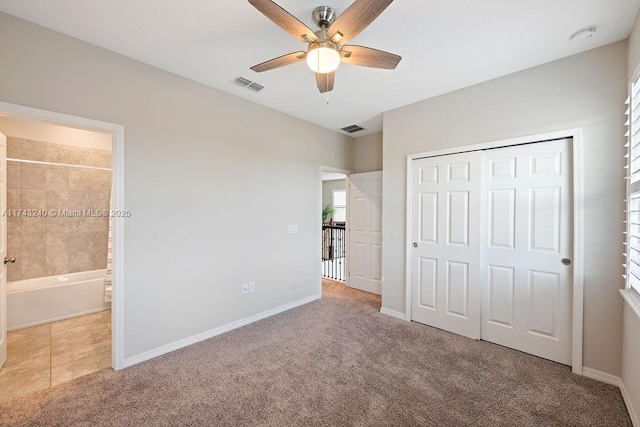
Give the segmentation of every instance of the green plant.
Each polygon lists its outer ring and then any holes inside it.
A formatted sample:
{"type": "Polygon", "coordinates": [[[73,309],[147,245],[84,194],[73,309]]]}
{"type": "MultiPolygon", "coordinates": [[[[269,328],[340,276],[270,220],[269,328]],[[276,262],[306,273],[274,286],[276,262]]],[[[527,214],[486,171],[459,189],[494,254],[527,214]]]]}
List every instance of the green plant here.
{"type": "Polygon", "coordinates": [[[332,215],[336,212],[335,208],[331,207],[328,203],[327,205],[323,207],[322,212],[322,221],[323,223],[327,221],[330,216],[334,216],[332,215]]]}

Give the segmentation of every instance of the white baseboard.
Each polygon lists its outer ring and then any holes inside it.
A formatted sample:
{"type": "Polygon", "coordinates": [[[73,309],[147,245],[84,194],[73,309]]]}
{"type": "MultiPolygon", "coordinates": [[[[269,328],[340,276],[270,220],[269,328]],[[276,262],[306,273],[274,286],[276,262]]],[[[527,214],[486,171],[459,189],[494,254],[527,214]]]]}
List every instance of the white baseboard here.
{"type": "Polygon", "coordinates": [[[613,385],[619,387],[623,384],[621,378],[613,375],[596,370],[591,368],[583,367],[583,376],[608,384],[613,385]]]}
{"type": "Polygon", "coordinates": [[[602,382],[619,387],[624,401],[634,427],[640,427],[640,420],[637,413],[634,408],[630,397],[621,378],[616,376],[592,369],[584,367],[583,370],[583,376],[602,382]]]}
{"type": "Polygon", "coordinates": [[[630,396],[629,395],[623,382],[621,382],[620,388],[621,392],[629,413],[632,423],[633,427],[640,427],[640,419],[639,414],[634,407],[630,396]]]}
{"type": "Polygon", "coordinates": [[[405,313],[400,312],[383,307],[381,307],[380,312],[381,313],[402,320],[406,320],[405,315],[405,313]]]}
{"type": "Polygon", "coordinates": [[[314,301],[320,299],[322,295],[314,295],[309,297],[294,301],[260,313],[238,320],[204,332],[176,341],[139,354],[125,359],[122,367],[126,368],[145,361],[176,350],[219,335],[263,319],[314,301]]]}

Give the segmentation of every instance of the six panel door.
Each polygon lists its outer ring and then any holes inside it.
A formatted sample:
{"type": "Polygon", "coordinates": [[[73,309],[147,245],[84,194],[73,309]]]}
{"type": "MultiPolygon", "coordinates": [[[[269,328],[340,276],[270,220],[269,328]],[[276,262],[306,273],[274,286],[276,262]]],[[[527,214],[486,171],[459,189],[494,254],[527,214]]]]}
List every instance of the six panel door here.
{"type": "Polygon", "coordinates": [[[412,320],[472,338],[479,338],[562,363],[571,365],[572,296],[570,259],[572,252],[570,139],[413,160],[412,171],[411,254],[412,320]]]}
{"type": "Polygon", "coordinates": [[[478,219],[480,215],[480,152],[458,154],[414,160],[413,165],[412,188],[412,244],[409,249],[411,258],[412,308],[412,320],[472,338],[479,339],[480,327],[480,236],[478,219]]]}
{"type": "Polygon", "coordinates": [[[349,269],[348,286],[380,295],[382,291],[382,172],[368,172],[370,173],[351,174],[349,178],[350,186],[349,196],[350,200],[349,207],[349,220],[347,224],[349,228],[349,269]]]}
{"type": "Polygon", "coordinates": [[[563,258],[567,264],[573,252],[572,239],[570,192],[570,140],[563,140],[483,151],[483,272],[483,304],[481,338],[502,345],[565,364],[571,365],[572,310],[571,267],[562,263],[563,258]]]}

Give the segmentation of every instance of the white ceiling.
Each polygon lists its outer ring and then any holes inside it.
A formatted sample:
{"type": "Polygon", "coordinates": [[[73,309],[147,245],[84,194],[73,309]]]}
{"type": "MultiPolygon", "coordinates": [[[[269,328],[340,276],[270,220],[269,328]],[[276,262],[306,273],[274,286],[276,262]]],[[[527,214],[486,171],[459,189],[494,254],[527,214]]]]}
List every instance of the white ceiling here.
{"type": "MultiPolygon", "coordinates": [[[[366,129],[352,136],[360,136],[382,130],[382,112],[627,38],[640,7],[640,0],[397,0],[368,28],[350,42],[400,54],[404,58],[395,71],[379,70],[342,64],[338,70],[334,91],[324,95],[318,94],[313,73],[302,63],[258,74],[248,70],[250,66],[289,52],[304,50],[306,46],[278,27],[244,0],[54,0],[0,0],[0,10],[63,33],[233,94],[334,130],[354,124],[366,129]],[[584,43],[573,44],[567,39],[575,30],[590,25],[598,25],[598,35],[584,43]],[[230,80],[240,75],[267,87],[261,93],[255,93],[231,84],[230,80]]],[[[312,28],[311,11],[318,5],[329,5],[341,14],[353,0],[275,0],[278,4],[312,28]]]]}

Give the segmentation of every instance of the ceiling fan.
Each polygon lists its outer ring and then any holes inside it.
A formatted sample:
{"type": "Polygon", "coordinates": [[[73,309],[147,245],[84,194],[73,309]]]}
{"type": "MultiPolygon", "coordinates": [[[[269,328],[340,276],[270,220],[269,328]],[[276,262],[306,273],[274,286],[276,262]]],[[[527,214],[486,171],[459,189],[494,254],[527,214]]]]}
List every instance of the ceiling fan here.
{"type": "Polygon", "coordinates": [[[258,10],[286,31],[301,41],[308,43],[308,50],[286,54],[251,67],[254,72],[263,72],[305,60],[315,75],[319,92],[324,93],[333,90],[336,70],[341,62],[362,66],[394,70],[402,58],[394,54],[363,46],[344,44],[355,37],[369,25],[391,4],[393,0],[357,0],[343,13],[337,18],[334,10],[327,6],[316,7],[311,16],[320,29],[314,32],[292,15],[271,0],[247,0],[258,10]]]}

